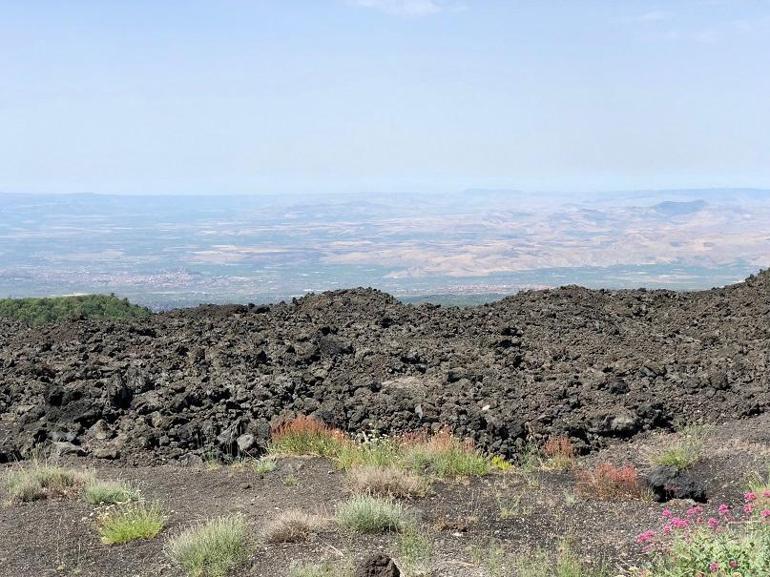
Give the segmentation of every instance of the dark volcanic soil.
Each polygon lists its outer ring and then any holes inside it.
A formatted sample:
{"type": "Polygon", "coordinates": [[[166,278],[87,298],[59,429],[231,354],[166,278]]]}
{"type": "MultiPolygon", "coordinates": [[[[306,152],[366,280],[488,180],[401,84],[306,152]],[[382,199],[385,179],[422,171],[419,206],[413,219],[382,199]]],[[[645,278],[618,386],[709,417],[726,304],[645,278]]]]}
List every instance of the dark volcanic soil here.
{"type": "Polygon", "coordinates": [[[660,291],[595,291],[577,287],[523,293],[492,304],[465,309],[404,305],[379,291],[359,289],[320,294],[272,306],[208,306],[159,314],[145,320],[112,322],[81,321],[40,328],[0,323],[0,463],[29,454],[36,446],[52,445],[61,452],[146,463],[177,459],[194,462],[202,457],[243,452],[258,453],[267,441],[271,423],[293,413],[311,414],[345,430],[399,431],[444,426],[492,451],[513,457],[529,438],[536,441],[553,434],[568,434],[582,450],[604,446],[611,440],[694,420],[722,422],[759,414],[770,408],[770,273],[765,272],[738,285],[696,293],[660,291]]]}

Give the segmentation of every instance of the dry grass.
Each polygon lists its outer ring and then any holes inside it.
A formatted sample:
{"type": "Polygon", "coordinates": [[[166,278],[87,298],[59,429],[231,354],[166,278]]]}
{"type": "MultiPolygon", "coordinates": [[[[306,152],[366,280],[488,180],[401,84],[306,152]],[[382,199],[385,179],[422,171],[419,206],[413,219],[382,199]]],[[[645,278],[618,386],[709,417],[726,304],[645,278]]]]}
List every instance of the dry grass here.
{"type": "Polygon", "coordinates": [[[477,451],[471,441],[458,439],[447,430],[442,430],[432,435],[417,433],[405,436],[401,442],[403,449],[405,467],[418,472],[424,472],[443,478],[478,476],[488,475],[493,470],[489,460],[477,451]]]}
{"type": "Polygon", "coordinates": [[[546,459],[545,467],[549,469],[562,470],[567,470],[573,468],[576,463],[576,453],[573,445],[570,439],[565,436],[558,436],[549,438],[542,448],[542,452],[546,459]]]}
{"type": "Polygon", "coordinates": [[[266,543],[286,543],[303,541],[307,539],[312,535],[325,527],[327,523],[326,519],[318,515],[309,514],[299,510],[290,510],[280,514],[278,517],[268,523],[264,529],[263,536],[266,543]]]}
{"type": "Polygon", "coordinates": [[[306,455],[328,457],[334,458],[340,453],[343,447],[351,443],[350,439],[340,430],[332,428],[318,420],[307,416],[299,416],[274,428],[271,432],[271,440],[268,453],[282,455],[306,455]]]}
{"type": "Polygon", "coordinates": [[[429,487],[428,481],[421,477],[408,471],[394,467],[383,468],[372,466],[363,466],[351,470],[348,477],[351,488],[354,493],[388,497],[403,498],[421,497],[427,494],[429,487]]]}
{"type": "Polygon", "coordinates": [[[123,481],[105,481],[94,479],[88,481],[83,490],[83,495],[86,501],[94,505],[121,504],[139,500],[140,494],[136,488],[123,481]]]}
{"type": "Polygon", "coordinates": [[[630,464],[619,467],[609,463],[600,463],[593,468],[576,471],[577,482],[576,489],[581,495],[605,500],[618,499],[644,499],[649,497],[649,492],[642,481],[637,469],[630,464]]]}
{"type": "Polygon", "coordinates": [[[12,469],[6,476],[5,485],[12,501],[26,502],[55,497],[65,496],[77,493],[81,487],[93,479],[93,473],[89,471],[81,471],[65,468],[45,462],[33,461],[12,469]]]}

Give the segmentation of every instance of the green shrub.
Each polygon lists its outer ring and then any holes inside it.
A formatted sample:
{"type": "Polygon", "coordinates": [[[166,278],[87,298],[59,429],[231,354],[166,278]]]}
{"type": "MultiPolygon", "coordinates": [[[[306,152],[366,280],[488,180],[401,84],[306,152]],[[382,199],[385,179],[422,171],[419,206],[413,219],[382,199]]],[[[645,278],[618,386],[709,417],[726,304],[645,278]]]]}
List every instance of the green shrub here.
{"type": "Polygon", "coordinates": [[[42,462],[33,461],[13,469],[7,474],[5,481],[6,488],[12,500],[26,502],[72,493],[92,478],[92,473],[70,469],[42,462]]]}
{"type": "Polygon", "coordinates": [[[170,540],[166,549],[168,556],[176,563],[191,577],[222,577],[245,562],[249,554],[246,523],[243,517],[237,515],[217,518],[187,529],[170,540]]]}
{"type": "Polygon", "coordinates": [[[368,496],[356,496],[338,507],[336,519],[339,525],[346,529],[359,533],[376,533],[402,530],[411,522],[411,518],[401,504],[390,499],[385,499],[368,496]]]}
{"type": "Polygon", "coordinates": [[[93,479],[85,485],[83,493],[85,500],[91,504],[95,505],[114,504],[120,504],[139,500],[140,494],[138,490],[127,483],[122,481],[104,481],[93,479]]]}
{"type": "Polygon", "coordinates": [[[64,321],[80,317],[98,319],[122,319],[143,318],[151,315],[150,309],[131,304],[125,299],[121,299],[113,295],[84,295],[78,296],[39,298],[7,299],[0,299],[0,318],[8,318],[21,321],[33,325],[64,321]]]}
{"type": "Polygon", "coordinates": [[[153,538],[159,534],[165,525],[167,518],[160,506],[156,504],[139,503],[126,505],[110,511],[100,518],[98,525],[98,529],[102,542],[106,544],[120,544],[136,540],[153,538]]]}

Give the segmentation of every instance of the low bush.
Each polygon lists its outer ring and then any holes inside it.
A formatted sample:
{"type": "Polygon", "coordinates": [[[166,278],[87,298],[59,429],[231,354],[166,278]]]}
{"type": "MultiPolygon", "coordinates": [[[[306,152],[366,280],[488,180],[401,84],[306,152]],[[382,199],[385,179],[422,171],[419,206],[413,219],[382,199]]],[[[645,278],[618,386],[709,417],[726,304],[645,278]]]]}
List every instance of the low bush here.
{"type": "Polygon", "coordinates": [[[370,496],[356,496],[338,507],[336,518],[339,525],[346,529],[359,533],[366,533],[397,532],[402,530],[410,524],[411,518],[402,505],[396,501],[370,496]]]}
{"type": "Polygon", "coordinates": [[[149,539],[153,538],[159,534],[165,525],[167,518],[160,506],[156,504],[137,504],[125,505],[107,512],[98,520],[98,529],[102,542],[106,544],[120,544],[136,540],[149,539]]]}
{"type": "Polygon", "coordinates": [[[34,461],[9,470],[5,480],[6,489],[13,501],[28,502],[53,497],[62,496],[75,493],[93,477],[93,473],[70,469],[42,462],[34,461]]]}
{"type": "Polygon", "coordinates": [[[327,457],[337,457],[341,451],[350,441],[343,432],[333,428],[312,417],[304,416],[299,416],[274,428],[271,432],[271,441],[269,445],[270,454],[297,455],[307,455],[327,457]]]}
{"type": "Polygon", "coordinates": [[[86,501],[94,505],[117,504],[121,504],[139,500],[140,494],[138,490],[127,483],[122,481],[106,481],[91,479],[85,486],[83,490],[83,495],[86,501]]]}
{"type": "Polygon", "coordinates": [[[243,517],[236,515],[217,518],[189,528],[171,539],[166,547],[167,555],[191,577],[222,577],[245,562],[249,554],[246,523],[243,517]]]}
{"type": "Polygon", "coordinates": [[[297,542],[306,540],[311,535],[324,527],[325,521],[321,516],[309,514],[298,510],[290,510],[280,514],[273,520],[267,524],[263,531],[264,542],[273,543],[297,542]]]}
{"type": "Polygon", "coordinates": [[[577,491],[582,495],[606,500],[611,499],[641,499],[649,494],[636,468],[630,464],[618,467],[610,463],[601,463],[590,469],[583,469],[576,472],[577,484],[577,491]]]}
{"type": "Polygon", "coordinates": [[[546,459],[546,467],[551,469],[564,470],[570,469],[574,467],[576,460],[576,454],[574,446],[569,438],[565,436],[550,437],[543,446],[542,452],[546,459]]]}
{"type": "Polygon", "coordinates": [[[421,497],[427,494],[429,484],[425,479],[408,471],[394,467],[384,468],[373,466],[364,466],[353,469],[349,474],[349,482],[354,493],[400,498],[421,497]]]}

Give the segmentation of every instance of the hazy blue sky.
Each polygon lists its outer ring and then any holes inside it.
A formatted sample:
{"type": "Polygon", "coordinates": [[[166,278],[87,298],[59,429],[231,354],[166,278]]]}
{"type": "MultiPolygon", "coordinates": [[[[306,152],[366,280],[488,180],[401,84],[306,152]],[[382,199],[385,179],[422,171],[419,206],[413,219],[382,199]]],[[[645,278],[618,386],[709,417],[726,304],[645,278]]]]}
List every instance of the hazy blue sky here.
{"type": "Polygon", "coordinates": [[[582,190],[702,186],[770,186],[770,1],[495,0],[14,0],[0,0],[0,192],[204,193],[453,190],[474,186],[582,190]]]}

